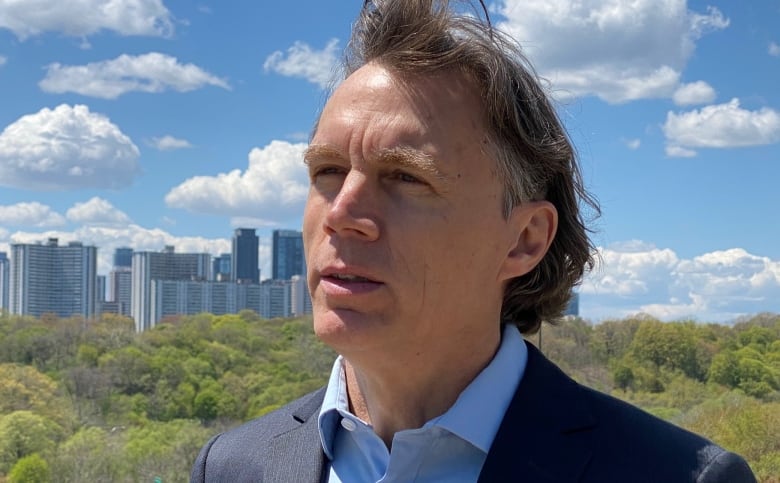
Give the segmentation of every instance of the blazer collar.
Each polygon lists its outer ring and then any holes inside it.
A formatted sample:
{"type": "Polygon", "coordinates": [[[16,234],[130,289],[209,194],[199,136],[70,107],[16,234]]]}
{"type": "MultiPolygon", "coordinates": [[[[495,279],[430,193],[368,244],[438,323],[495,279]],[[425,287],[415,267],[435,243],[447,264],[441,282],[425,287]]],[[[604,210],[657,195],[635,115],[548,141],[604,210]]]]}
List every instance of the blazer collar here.
{"type": "Polygon", "coordinates": [[[479,478],[479,482],[503,481],[506,474],[515,474],[524,481],[548,481],[552,482],[577,481],[584,470],[591,456],[591,430],[597,423],[581,394],[582,388],[542,355],[534,346],[526,342],[528,349],[528,360],[525,372],[491,447],[479,478]]]}
{"type": "Polygon", "coordinates": [[[317,423],[317,412],[321,405],[325,391],[325,387],[314,394],[298,408],[292,412],[295,428],[278,435],[270,441],[271,456],[269,463],[273,461],[273,466],[265,467],[264,481],[275,482],[287,482],[318,483],[323,481],[327,474],[324,454],[321,443],[317,423]]]}

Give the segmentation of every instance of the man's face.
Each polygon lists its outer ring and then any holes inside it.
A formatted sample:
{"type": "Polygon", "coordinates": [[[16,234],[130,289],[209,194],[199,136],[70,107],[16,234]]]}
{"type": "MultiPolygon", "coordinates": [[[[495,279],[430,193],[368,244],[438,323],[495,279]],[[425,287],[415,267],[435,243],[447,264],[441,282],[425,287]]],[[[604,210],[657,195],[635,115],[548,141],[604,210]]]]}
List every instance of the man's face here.
{"type": "Polygon", "coordinates": [[[425,350],[458,340],[466,341],[492,330],[497,331],[504,282],[509,277],[503,263],[517,240],[517,233],[502,216],[502,184],[494,173],[494,161],[488,157],[487,137],[480,102],[469,80],[458,73],[417,78],[400,83],[378,64],[368,64],[342,82],[324,108],[306,158],[311,180],[303,227],[309,286],[312,295],[315,333],[342,354],[382,350],[425,350]]]}

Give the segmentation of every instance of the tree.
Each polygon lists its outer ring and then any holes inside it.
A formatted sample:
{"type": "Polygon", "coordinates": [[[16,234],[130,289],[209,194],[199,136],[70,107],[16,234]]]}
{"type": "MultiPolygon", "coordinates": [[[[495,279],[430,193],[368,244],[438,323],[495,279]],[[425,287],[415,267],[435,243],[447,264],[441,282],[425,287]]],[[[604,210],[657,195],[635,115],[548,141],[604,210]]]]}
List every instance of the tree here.
{"type": "Polygon", "coordinates": [[[51,420],[28,411],[15,411],[0,418],[0,473],[6,472],[20,459],[33,453],[48,454],[54,449],[63,432],[61,428],[51,420]]]}
{"type": "Polygon", "coordinates": [[[755,399],[732,391],[720,398],[706,401],[686,414],[680,422],[685,428],[706,436],[724,447],[745,457],[760,480],[767,481],[771,477],[777,477],[778,463],[780,463],[780,439],[776,433],[780,425],[780,403],[762,403],[755,399]]]}
{"type": "Polygon", "coordinates": [[[51,472],[48,463],[38,453],[34,453],[22,458],[13,466],[8,479],[9,483],[49,483],[51,480],[51,472]]]}
{"type": "Polygon", "coordinates": [[[673,370],[681,370],[686,376],[702,381],[706,374],[706,365],[700,361],[699,352],[696,341],[696,329],[693,323],[686,323],[672,322],[666,323],[651,319],[641,323],[631,344],[631,353],[637,360],[650,363],[657,368],[663,367],[673,370]]]}
{"type": "Polygon", "coordinates": [[[56,457],[52,461],[52,467],[59,481],[121,481],[124,475],[123,471],[124,465],[122,452],[124,444],[124,432],[122,427],[115,427],[108,431],[95,427],[89,427],[81,429],[58,447],[56,457]]]}

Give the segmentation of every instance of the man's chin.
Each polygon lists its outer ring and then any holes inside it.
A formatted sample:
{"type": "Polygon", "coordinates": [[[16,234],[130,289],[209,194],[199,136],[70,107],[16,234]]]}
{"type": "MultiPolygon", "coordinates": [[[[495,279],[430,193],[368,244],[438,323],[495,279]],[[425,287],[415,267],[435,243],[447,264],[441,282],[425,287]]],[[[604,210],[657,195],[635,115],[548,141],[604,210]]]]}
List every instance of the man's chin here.
{"type": "Polygon", "coordinates": [[[338,352],[364,346],[372,339],[378,337],[377,328],[377,322],[373,317],[351,309],[330,309],[322,312],[315,312],[313,319],[314,331],[318,338],[338,352]]]}

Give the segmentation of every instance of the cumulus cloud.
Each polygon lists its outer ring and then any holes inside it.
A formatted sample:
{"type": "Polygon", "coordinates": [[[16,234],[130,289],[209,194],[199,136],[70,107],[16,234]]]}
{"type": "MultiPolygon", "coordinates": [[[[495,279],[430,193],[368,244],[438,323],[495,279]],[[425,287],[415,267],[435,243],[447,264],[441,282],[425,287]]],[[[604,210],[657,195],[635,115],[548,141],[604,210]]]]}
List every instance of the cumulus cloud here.
{"type": "Polygon", "coordinates": [[[107,273],[111,270],[114,250],[119,247],[130,247],[137,251],[160,251],[167,245],[174,245],[176,252],[187,253],[208,253],[212,254],[227,253],[231,251],[231,240],[227,238],[216,238],[212,239],[201,237],[175,236],[164,230],[157,228],[147,228],[132,224],[123,227],[99,226],[84,226],[72,231],[52,230],[41,232],[29,232],[19,231],[11,234],[9,241],[13,243],[37,243],[51,237],[58,238],[61,245],[73,241],[79,241],[85,244],[98,247],[98,273],[107,273]]]}
{"type": "Polygon", "coordinates": [[[650,294],[662,287],[670,270],[679,263],[677,256],[671,249],[661,249],[636,242],[614,246],[601,250],[597,267],[590,276],[588,284],[583,286],[583,293],[607,293],[625,297],[650,294]]]}
{"type": "Polygon", "coordinates": [[[230,89],[228,83],[193,64],[182,64],[174,57],[156,52],[135,56],[124,54],[115,59],[76,66],[68,66],[55,63],[48,65],[46,75],[39,83],[39,87],[45,92],[56,93],[74,92],[82,95],[107,99],[114,99],[128,92],[160,93],[169,90],[187,92],[209,85],[230,89]]]}
{"type": "MultiPolygon", "coordinates": [[[[114,249],[121,247],[130,247],[137,251],[160,251],[167,245],[173,245],[177,253],[207,253],[214,255],[230,253],[232,244],[230,238],[209,238],[190,236],[177,236],[159,228],[146,228],[133,224],[123,226],[84,226],[72,231],[50,230],[41,232],[19,231],[10,234],[0,229],[0,251],[9,251],[10,243],[37,243],[52,237],[59,239],[60,244],[65,244],[71,241],[78,241],[98,248],[98,272],[105,275],[112,269],[114,249]]],[[[259,256],[258,261],[261,272],[261,278],[269,278],[271,273],[271,238],[259,236],[259,256]]]]}
{"type": "Polygon", "coordinates": [[[153,138],[151,141],[151,145],[157,149],[161,151],[165,151],[188,148],[191,148],[192,146],[190,142],[184,139],[180,139],[169,135],[166,135],[160,138],[153,138]]]}
{"type": "Polygon", "coordinates": [[[642,140],[634,138],[636,139],[631,139],[625,140],[625,143],[628,148],[632,150],[638,150],[641,145],[641,141],[642,140]]]}
{"type": "Polygon", "coordinates": [[[66,215],[67,219],[75,223],[86,225],[122,226],[129,224],[131,221],[127,215],[113,206],[110,202],[98,197],[94,197],[86,202],[73,204],[75,205],[66,211],[66,215]]]}
{"type": "Polygon", "coordinates": [[[174,30],[171,15],[161,0],[79,0],[72,1],[52,0],[23,1],[13,0],[0,0],[0,27],[10,30],[21,40],[49,31],[76,37],[84,37],[105,29],[124,35],[169,36],[174,30]]]}
{"type": "Polygon", "coordinates": [[[140,170],[138,162],[139,150],[125,134],[104,115],[91,112],[87,106],[62,104],[54,109],[45,108],[34,114],[26,115],[6,127],[0,135],[0,185],[31,190],[66,190],[86,188],[104,188],[117,189],[129,186],[140,170]]]}
{"type": "Polygon", "coordinates": [[[681,106],[712,103],[716,97],[716,91],[707,83],[702,81],[695,82],[681,85],[673,94],[673,100],[676,105],[681,106]]]}
{"type": "Polygon", "coordinates": [[[588,0],[576,2],[569,0],[501,0],[498,5],[498,12],[506,18],[499,26],[521,42],[541,75],[549,80],[557,97],[594,95],[610,103],[619,103],[637,99],[671,97],[679,84],[681,74],[695,48],[696,42],[703,34],[728,27],[729,22],[718,9],[712,8],[703,13],[689,11],[686,0],[637,0],[630,2],[619,0],[588,0]]]}
{"type": "Polygon", "coordinates": [[[666,155],[670,157],[691,158],[696,156],[697,152],[693,150],[674,145],[667,145],[665,149],[666,155]]]}
{"type": "Polygon", "coordinates": [[[768,53],[772,56],[776,57],[780,57],[780,45],[774,42],[770,42],[768,49],[768,53]]]}
{"type": "Polygon", "coordinates": [[[275,226],[276,224],[265,219],[242,216],[237,217],[231,217],[230,222],[230,227],[235,228],[252,227],[256,228],[258,227],[275,226]]]}
{"type": "Polygon", "coordinates": [[[47,228],[61,226],[65,224],[65,218],[58,213],[52,210],[49,206],[36,202],[23,202],[12,205],[0,206],[0,225],[9,226],[21,226],[47,228]]]}
{"type": "Polygon", "coordinates": [[[682,148],[681,152],[693,152],[690,148],[722,148],[752,146],[770,144],[780,141],[780,113],[770,108],[762,108],[754,112],[741,108],[739,100],[735,98],[724,104],[706,106],[699,110],[676,113],[669,111],[663,129],[667,143],[667,154],[673,153],[682,148]]]}
{"type": "Polygon", "coordinates": [[[689,259],[680,259],[672,249],[662,249],[646,244],[614,245],[598,249],[602,259],[599,267],[587,277],[581,288],[582,301],[586,301],[585,316],[597,319],[601,316],[623,316],[641,312],[666,320],[684,318],[691,318],[707,321],[727,321],[743,315],[765,311],[778,311],[777,301],[780,296],[780,261],[751,254],[740,248],[711,252],[689,259]]]}
{"type": "Polygon", "coordinates": [[[331,39],[322,50],[314,50],[308,44],[301,42],[296,42],[288,48],[286,54],[281,51],[274,51],[265,61],[263,67],[266,72],[274,72],[285,76],[302,78],[325,89],[333,77],[339,54],[338,39],[331,39]]]}
{"type": "Polygon", "coordinates": [[[276,140],[262,148],[254,148],[249,154],[249,165],[245,171],[235,170],[215,176],[199,176],[191,178],[176,186],[166,195],[165,200],[168,206],[186,209],[193,212],[226,215],[234,217],[248,217],[269,222],[286,220],[300,215],[308,190],[308,174],[301,159],[306,143],[293,143],[276,140]]]}

